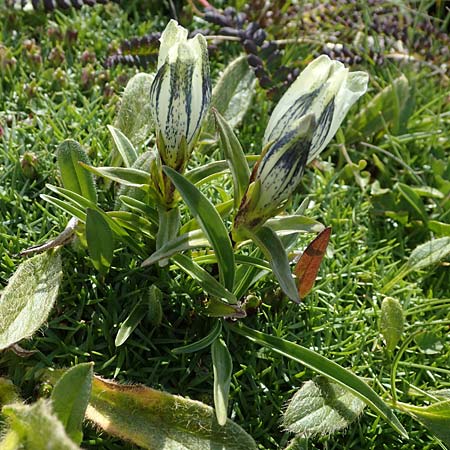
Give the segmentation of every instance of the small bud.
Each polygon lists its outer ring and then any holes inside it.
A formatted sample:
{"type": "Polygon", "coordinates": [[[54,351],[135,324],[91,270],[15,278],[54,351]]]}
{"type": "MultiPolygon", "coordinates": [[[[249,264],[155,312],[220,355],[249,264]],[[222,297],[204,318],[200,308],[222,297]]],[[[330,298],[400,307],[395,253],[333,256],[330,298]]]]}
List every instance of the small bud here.
{"type": "Polygon", "coordinates": [[[37,176],[37,168],[38,160],[35,154],[31,152],[27,152],[25,153],[24,153],[20,160],[21,168],[23,173],[25,177],[31,180],[34,180],[37,176]]]}

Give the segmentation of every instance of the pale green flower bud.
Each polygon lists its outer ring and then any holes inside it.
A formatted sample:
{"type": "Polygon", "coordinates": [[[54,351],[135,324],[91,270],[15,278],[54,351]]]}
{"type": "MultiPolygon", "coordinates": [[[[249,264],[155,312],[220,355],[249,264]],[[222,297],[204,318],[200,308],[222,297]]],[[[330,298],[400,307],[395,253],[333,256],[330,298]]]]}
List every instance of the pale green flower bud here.
{"type": "Polygon", "coordinates": [[[326,147],[337,131],[349,109],[367,90],[368,76],[365,72],[349,72],[342,63],[330,60],[326,55],[322,55],[309,64],[283,96],[273,111],[264,135],[263,144],[265,149],[253,171],[250,183],[235,219],[234,234],[239,238],[245,228],[254,228],[260,226],[269,218],[281,211],[296,188],[303,174],[305,166],[316,157],[326,147]]]}
{"type": "Polygon", "coordinates": [[[157,144],[163,163],[177,170],[182,171],[186,164],[196,140],[203,120],[209,108],[211,96],[211,87],[208,54],[205,38],[201,35],[197,35],[192,39],[187,39],[188,32],[175,21],[171,20],[162,34],[158,60],[158,70],[151,87],[150,94],[152,117],[156,125],[157,133],[157,144]]]}
{"type": "Polygon", "coordinates": [[[296,122],[303,116],[310,113],[315,114],[316,124],[316,129],[313,134],[311,147],[307,160],[307,164],[319,155],[333,138],[351,106],[367,91],[368,74],[360,71],[350,73],[341,62],[331,60],[327,55],[321,55],[309,64],[303,71],[282,97],[271,115],[263,140],[264,145],[277,140],[291,130],[296,122]]]}

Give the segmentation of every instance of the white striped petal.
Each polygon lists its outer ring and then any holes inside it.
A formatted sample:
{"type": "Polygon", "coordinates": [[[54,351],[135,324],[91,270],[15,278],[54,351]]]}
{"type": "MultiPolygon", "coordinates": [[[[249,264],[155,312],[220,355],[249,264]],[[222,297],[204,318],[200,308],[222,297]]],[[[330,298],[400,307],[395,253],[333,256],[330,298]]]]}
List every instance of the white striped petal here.
{"type": "Polygon", "coordinates": [[[349,110],[353,104],[366,92],[369,77],[367,73],[361,71],[349,73],[345,80],[341,85],[334,99],[334,108],[330,125],[328,130],[321,143],[319,137],[321,133],[320,127],[320,123],[318,123],[316,131],[314,135],[310,153],[308,159],[308,163],[315,159],[326,147],[332,139],[338,130],[349,110]]]}
{"type": "Polygon", "coordinates": [[[363,72],[350,73],[341,62],[331,60],[327,55],[321,55],[308,65],[282,97],[271,115],[263,140],[264,145],[278,139],[284,134],[288,133],[299,119],[306,114],[314,113],[316,121],[316,129],[313,135],[311,147],[308,158],[308,163],[315,159],[328,144],[337,131],[349,109],[367,89],[368,75],[363,72]]]}

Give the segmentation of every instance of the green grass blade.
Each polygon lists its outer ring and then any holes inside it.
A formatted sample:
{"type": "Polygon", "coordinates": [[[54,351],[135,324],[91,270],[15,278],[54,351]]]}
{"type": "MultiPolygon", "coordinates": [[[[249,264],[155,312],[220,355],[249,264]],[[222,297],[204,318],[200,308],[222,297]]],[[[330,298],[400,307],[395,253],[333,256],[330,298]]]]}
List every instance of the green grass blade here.
{"type": "Polygon", "coordinates": [[[309,368],[329,378],[349,390],[364,401],[372,410],[381,416],[399,433],[404,437],[408,439],[408,434],[395,415],[389,406],[385,404],[375,391],[356,375],[317,353],[299,345],[281,338],[272,336],[249,328],[240,323],[236,326],[230,326],[231,330],[251,340],[280,354],[300,363],[309,368]]]}
{"type": "Polygon", "coordinates": [[[221,281],[228,290],[233,289],[234,279],[234,267],[235,263],[232,245],[226,228],[213,204],[191,183],[181,175],[169,167],[162,168],[166,174],[172,181],[193,215],[196,219],[210,242],[217,256],[219,268],[219,273],[221,281]]]}

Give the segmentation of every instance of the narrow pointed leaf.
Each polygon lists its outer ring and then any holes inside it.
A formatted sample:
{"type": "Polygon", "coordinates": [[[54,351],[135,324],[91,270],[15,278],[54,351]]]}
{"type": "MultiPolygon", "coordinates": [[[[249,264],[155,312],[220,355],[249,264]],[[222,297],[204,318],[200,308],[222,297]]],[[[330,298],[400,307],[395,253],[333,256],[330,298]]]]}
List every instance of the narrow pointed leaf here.
{"type": "Polygon", "coordinates": [[[82,162],[89,165],[90,161],[82,147],[75,140],[67,140],[60,144],[57,150],[57,163],[64,188],[75,192],[94,203],[97,203],[97,195],[95,183],[93,176],[84,168],[78,162],[82,162]]]}
{"type": "Polygon", "coordinates": [[[214,207],[208,199],[191,183],[178,173],[168,167],[162,168],[166,174],[172,181],[193,215],[196,219],[210,242],[217,256],[221,281],[228,290],[233,289],[234,279],[234,254],[228,232],[222,220],[214,207]]]}
{"type": "Polygon", "coordinates": [[[45,322],[56,300],[62,276],[61,258],[58,251],[52,251],[37,255],[21,263],[3,291],[0,303],[0,321],[2,325],[0,331],[0,349],[6,348],[20,341],[33,335],[45,322]]]}
{"type": "Polygon", "coordinates": [[[204,269],[189,258],[181,254],[179,254],[172,257],[174,263],[183,270],[202,286],[203,289],[209,294],[225,300],[232,304],[237,304],[237,298],[204,269]]]}
{"type": "Polygon", "coordinates": [[[392,411],[376,393],[376,392],[357,376],[330,360],[313,351],[292,342],[251,329],[239,322],[238,326],[234,326],[230,327],[231,330],[273,351],[300,363],[337,383],[347,389],[360,398],[375,412],[380,415],[398,432],[407,439],[408,434],[392,411]]]}
{"type": "Polygon", "coordinates": [[[287,255],[285,250],[280,240],[274,232],[270,228],[263,226],[251,234],[252,239],[258,245],[270,262],[273,272],[278,281],[283,292],[293,301],[299,303],[300,300],[294,278],[292,276],[287,255]]]}
{"type": "Polygon", "coordinates": [[[86,237],[89,253],[95,268],[102,273],[106,273],[111,265],[113,257],[114,247],[114,238],[112,230],[102,214],[95,210],[88,208],[87,210],[86,223],[86,237]]]}
{"type": "Polygon", "coordinates": [[[133,145],[124,133],[122,133],[119,129],[112,126],[108,124],[108,129],[112,136],[117,149],[123,161],[125,167],[129,168],[132,167],[135,162],[138,158],[138,155],[133,145]]]}
{"type": "Polygon", "coordinates": [[[234,194],[234,204],[236,209],[238,208],[247,189],[250,178],[250,171],[243,151],[239,141],[230,126],[217,110],[213,110],[220,138],[221,146],[224,156],[228,163],[233,178],[234,194]]]}
{"type": "Polygon", "coordinates": [[[213,175],[217,174],[222,173],[228,169],[228,165],[226,161],[218,160],[220,161],[213,161],[195,168],[185,173],[185,177],[192,183],[198,186],[203,183],[203,180],[208,178],[213,175]]]}
{"type": "Polygon", "coordinates": [[[220,320],[216,320],[215,324],[209,333],[204,337],[198,341],[181,347],[177,347],[171,351],[175,354],[193,353],[208,347],[220,336],[222,329],[222,323],[220,320]]]}
{"type": "Polygon", "coordinates": [[[214,378],[214,387],[213,391],[214,395],[214,402],[217,420],[220,426],[224,426],[227,421],[227,417],[228,399],[232,373],[232,359],[225,342],[219,338],[212,343],[211,350],[214,378]]]}
{"type": "Polygon", "coordinates": [[[98,378],[94,378],[91,402],[87,412],[87,418],[108,433],[119,437],[147,449],[156,450],[209,450],[217,448],[223,450],[256,450],[256,445],[253,439],[240,427],[229,419],[223,427],[218,424],[213,409],[199,402],[176,396],[139,385],[128,386],[115,384],[98,378]]]}
{"type": "Polygon", "coordinates": [[[190,249],[201,247],[207,247],[210,245],[202,230],[196,230],[184,234],[167,243],[157,251],[155,252],[141,264],[141,267],[149,266],[161,260],[190,249]]]}
{"type": "Polygon", "coordinates": [[[93,363],[83,363],[75,366],[66,371],[54,386],[51,396],[52,407],[54,412],[65,428],[67,434],[76,444],[80,444],[83,436],[82,429],[82,425],[91,393],[93,373],[93,363]]]}
{"type": "Polygon", "coordinates": [[[331,381],[327,377],[321,376],[317,376],[312,380],[305,383],[294,395],[283,414],[283,426],[289,431],[298,435],[304,435],[309,437],[320,436],[327,436],[335,432],[346,428],[360,416],[366,405],[361,399],[340,385],[331,381]]]}
{"type": "Polygon", "coordinates": [[[95,167],[80,163],[85,169],[100,176],[127,186],[134,187],[140,187],[145,186],[150,184],[150,174],[142,170],[137,169],[133,168],[113,167],[95,167]]]}
{"type": "Polygon", "coordinates": [[[148,303],[147,299],[143,299],[136,304],[128,316],[125,320],[120,327],[115,339],[115,346],[118,347],[125,343],[126,341],[146,315],[148,311],[148,303]]]}
{"type": "Polygon", "coordinates": [[[85,211],[72,205],[67,202],[55,197],[44,194],[41,194],[40,197],[47,202],[53,205],[84,223],[86,218],[86,214],[85,211]]]}
{"type": "Polygon", "coordinates": [[[298,279],[298,289],[300,298],[304,298],[309,293],[313,287],[318,274],[319,268],[326,251],[329,241],[331,233],[331,227],[327,227],[310,243],[301,256],[294,269],[294,272],[298,279]]]}

